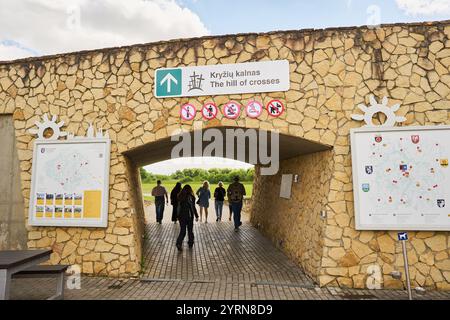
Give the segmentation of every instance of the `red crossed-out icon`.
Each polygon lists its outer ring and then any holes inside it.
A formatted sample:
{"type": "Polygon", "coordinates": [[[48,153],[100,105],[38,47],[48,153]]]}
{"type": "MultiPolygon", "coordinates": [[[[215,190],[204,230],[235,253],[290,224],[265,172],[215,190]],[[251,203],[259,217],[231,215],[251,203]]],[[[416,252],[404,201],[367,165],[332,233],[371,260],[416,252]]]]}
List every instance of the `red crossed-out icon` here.
{"type": "Polygon", "coordinates": [[[195,117],[197,111],[194,105],[193,105],[189,103],[184,105],[183,105],[180,110],[180,115],[183,120],[188,121],[193,120],[195,117]]]}
{"type": "Polygon", "coordinates": [[[285,108],[283,104],[280,100],[275,100],[272,100],[268,103],[266,108],[269,115],[273,117],[278,117],[284,112],[285,108]]]}
{"type": "Polygon", "coordinates": [[[239,117],[241,109],[241,105],[234,101],[231,101],[224,105],[223,109],[223,113],[226,118],[231,119],[235,119],[239,117]]]}
{"type": "Polygon", "coordinates": [[[203,118],[206,120],[210,120],[214,119],[217,115],[218,111],[216,104],[212,103],[208,103],[204,104],[201,111],[202,113],[203,118]]]}
{"type": "Polygon", "coordinates": [[[260,102],[256,101],[252,100],[254,101],[249,101],[247,105],[246,106],[246,113],[248,117],[252,118],[256,118],[260,116],[263,110],[263,106],[260,102]]]}

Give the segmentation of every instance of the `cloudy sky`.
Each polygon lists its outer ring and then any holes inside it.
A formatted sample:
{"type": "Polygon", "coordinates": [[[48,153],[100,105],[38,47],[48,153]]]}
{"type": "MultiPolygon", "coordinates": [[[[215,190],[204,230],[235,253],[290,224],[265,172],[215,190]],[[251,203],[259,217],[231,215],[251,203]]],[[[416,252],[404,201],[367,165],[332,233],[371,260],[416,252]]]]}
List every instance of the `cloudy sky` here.
{"type": "Polygon", "coordinates": [[[149,42],[176,38],[235,33],[340,26],[348,26],[383,23],[450,19],[450,0],[253,0],[63,0],[0,0],[0,60],[9,60],[21,57],[32,56],[149,42]]]}
{"type": "MultiPolygon", "coordinates": [[[[11,60],[19,58],[82,50],[149,42],[177,38],[236,33],[341,26],[349,26],[398,22],[429,21],[450,19],[450,0],[261,0],[80,0],[0,0],[0,60],[11,60]]],[[[156,167],[154,171],[179,165],[186,160],[173,160],[169,165],[156,167]]],[[[198,166],[209,166],[215,164],[202,161],[198,166]]],[[[196,166],[191,162],[188,166],[196,166]]]]}

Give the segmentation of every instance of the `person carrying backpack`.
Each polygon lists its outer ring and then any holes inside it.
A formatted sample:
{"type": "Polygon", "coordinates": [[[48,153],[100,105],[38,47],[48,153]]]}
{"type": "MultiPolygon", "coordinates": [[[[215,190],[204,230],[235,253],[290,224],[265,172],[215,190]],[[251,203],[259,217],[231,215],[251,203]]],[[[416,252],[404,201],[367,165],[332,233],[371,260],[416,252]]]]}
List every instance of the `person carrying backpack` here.
{"type": "Polygon", "coordinates": [[[239,178],[240,177],[236,176],[233,183],[228,187],[227,192],[228,200],[231,205],[231,207],[233,214],[235,229],[237,232],[242,224],[241,219],[241,214],[243,203],[243,199],[246,194],[245,188],[243,184],[239,182],[239,178]]]}

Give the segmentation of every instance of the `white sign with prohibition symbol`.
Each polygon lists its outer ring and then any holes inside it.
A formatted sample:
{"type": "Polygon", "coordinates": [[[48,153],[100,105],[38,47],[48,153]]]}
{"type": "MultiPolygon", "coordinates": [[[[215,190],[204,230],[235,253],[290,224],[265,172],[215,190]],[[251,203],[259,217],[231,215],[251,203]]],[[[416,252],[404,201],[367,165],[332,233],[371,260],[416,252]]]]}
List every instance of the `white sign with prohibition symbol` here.
{"type": "Polygon", "coordinates": [[[235,119],[239,117],[241,109],[241,106],[237,102],[231,101],[224,105],[223,109],[223,113],[226,118],[231,119],[235,119]]]}
{"type": "Polygon", "coordinates": [[[257,101],[251,101],[247,104],[246,109],[246,113],[248,117],[252,118],[256,118],[260,116],[263,110],[263,105],[257,101]]]}
{"type": "Polygon", "coordinates": [[[267,105],[267,110],[269,115],[273,117],[278,117],[283,113],[285,108],[283,104],[280,100],[271,100],[267,105]]]}
{"type": "Polygon", "coordinates": [[[207,120],[211,120],[215,118],[217,115],[218,111],[217,106],[213,103],[205,103],[201,110],[203,118],[207,120]]]}
{"type": "Polygon", "coordinates": [[[188,103],[188,104],[183,105],[180,110],[180,115],[183,120],[188,121],[193,120],[195,117],[197,111],[194,105],[188,103]]]}

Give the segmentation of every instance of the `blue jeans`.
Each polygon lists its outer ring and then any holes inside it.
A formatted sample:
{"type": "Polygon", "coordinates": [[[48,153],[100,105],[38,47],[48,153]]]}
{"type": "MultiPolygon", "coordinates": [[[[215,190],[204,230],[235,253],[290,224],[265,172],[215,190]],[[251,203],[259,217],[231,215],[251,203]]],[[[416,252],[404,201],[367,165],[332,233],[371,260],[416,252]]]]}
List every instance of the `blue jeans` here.
{"type": "Polygon", "coordinates": [[[242,224],[241,221],[241,213],[243,202],[241,201],[239,202],[231,202],[231,207],[232,209],[234,222],[235,228],[237,228],[242,224]]]}
{"type": "Polygon", "coordinates": [[[219,219],[223,218],[222,217],[223,205],[224,201],[217,201],[216,199],[215,203],[215,207],[216,217],[219,219]]]}
{"type": "Polygon", "coordinates": [[[162,222],[163,218],[163,216],[165,205],[164,199],[162,200],[157,199],[156,201],[155,199],[156,217],[157,222],[162,222]]]}

